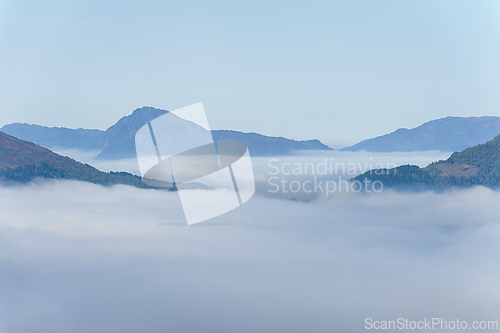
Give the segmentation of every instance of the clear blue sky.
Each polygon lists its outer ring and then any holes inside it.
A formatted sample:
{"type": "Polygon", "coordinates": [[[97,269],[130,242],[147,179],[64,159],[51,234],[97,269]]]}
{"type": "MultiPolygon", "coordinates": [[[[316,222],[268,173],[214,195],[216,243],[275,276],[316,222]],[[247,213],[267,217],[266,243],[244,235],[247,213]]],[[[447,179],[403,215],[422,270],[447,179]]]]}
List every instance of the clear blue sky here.
{"type": "Polygon", "coordinates": [[[317,138],[334,147],[340,147],[403,127],[415,127],[426,121],[450,115],[465,116],[500,115],[500,1],[274,1],[227,1],[223,2],[159,1],[0,1],[0,125],[15,122],[37,123],[41,125],[105,129],[138,107],[145,106],[172,109],[203,101],[212,128],[251,131],[300,139],[317,138]]]}

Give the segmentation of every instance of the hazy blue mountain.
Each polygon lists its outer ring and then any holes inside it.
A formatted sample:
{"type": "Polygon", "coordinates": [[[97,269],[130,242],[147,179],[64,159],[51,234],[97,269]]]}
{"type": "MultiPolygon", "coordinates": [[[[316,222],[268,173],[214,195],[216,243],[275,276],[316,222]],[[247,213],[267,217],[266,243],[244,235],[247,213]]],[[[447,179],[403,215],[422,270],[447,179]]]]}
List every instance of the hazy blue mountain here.
{"type": "MultiPolygon", "coordinates": [[[[57,128],[44,127],[36,125],[20,124],[13,124],[4,126],[0,130],[17,138],[33,142],[49,149],[55,148],[98,149],[102,149],[96,159],[106,159],[110,160],[136,157],[135,144],[135,135],[138,130],[149,121],[167,113],[169,111],[148,107],[144,107],[135,110],[131,115],[123,117],[114,125],[105,131],[93,130],[57,128]]],[[[244,133],[236,131],[222,130],[211,131],[215,140],[238,140],[246,143],[252,156],[286,155],[296,150],[332,150],[327,146],[323,144],[318,140],[297,141],[280,137],[270,137],[255,133],[244,133]]]]}
{"type": "Polygon", "coordinates": [[[74,129],[54,127],[47,127],[36,125],[32,125],[20,123],[13,123],[2,127],[0,131],[22,140],[36,143],[41,146],[47,148],[69,148],[80,147],[80,149],[101,149],[104,142],[98,141],[104,132],[96,129],[74,129]]]}
{"type": "Polygon", "coordinates": [[[102,159],[110,159],[131,158],[135,157],[135,142],[134,138],[137,130],[149,121],[162,115],[169,111],[148,107],[144,107],[135,110],[131,115],[122,117],[118,122],[104,131],[93,129],[74,129],[51,127],[16,123],[3,126],[0,131],[22,140],[30,141],[48,149],[61,148],[72,148],[86,150],[102,150],[97,158],[102,159]]]}
{"type": "MultiPolygon", "coordinates": [[[[122,118],[119,122],[108,129],[104,134],[109,136],[102,151],[96,158],[99,159],[115,159],[136,158],[135,145],[135,135],[138,130],[149,121],[162,115],[167,113],[168,111],[145,107],[134,111],[132,115],[122,118]]],[[[244,133],[236,131],[222,130],[213,130],[212,134],[215,140],[237,140],[247,143],[251,156],[260,156],[283,155],[289,154],[295,150],[332,150],[327,146],[323,144],[318,140],[299,141],[278,137],[271,137],[253,133],[244,133]]],[[[183,126],[188,126],[188,122],[183,126]]]]}
{"type": "Polygon", "coordinates": [[[500,117],[488,116],[483,117],[448,117],[427,122],[418,127],[411,129],[401,128],[389,134],[366,140],[347,148],[343,148],[342,151],[355,151],[364,150],[374,152],[391,152],[400,151],[404,152],[429,150],[452,151],[460,151],[464,149],[475,145],[484,143],[500,134],[500,117]]]}
{"type": "Polygon", "coordinates": [[[212,133],[214,140],[237,140],[246,143],[252,156],[267,156],[286,155],[298,150],[333,150],[318,140],[297,141],[281,137],[270,137],[255,133],[246,133],[229,130],[213,130],[212,133]]]}
{"type": "Polygon", "coordinates": [[[100,153],[95,159],[104,159],[113,160],[115,159],[136,158],[135,142],[135,135],[139,129],[150,121],[158,117],[167,113],[167,111],[150,107],[143,107],[135,110],[131,115],[122,117],[117,123],[107,129],[103,134],[104,140],[104,144],[100,153]]]}

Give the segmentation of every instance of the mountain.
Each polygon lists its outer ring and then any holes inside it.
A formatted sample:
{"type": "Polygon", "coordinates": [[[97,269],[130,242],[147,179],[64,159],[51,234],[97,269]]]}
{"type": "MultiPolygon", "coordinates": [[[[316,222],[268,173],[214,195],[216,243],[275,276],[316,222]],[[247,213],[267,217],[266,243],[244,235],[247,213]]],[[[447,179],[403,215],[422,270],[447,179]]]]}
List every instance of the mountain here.
{"type": "Polygon", "coordinates": [[[42,126],[16,123],[3,126],[0,130],[5,133],[23,140],[36,143],[41,146],[48,148],[72,148],[79,145],[83,149],[100,149],[104,142],[101,142],[97,139],[101,137],[104,132],[96,129],[74,129],[54,127],[46,127],[42,126]]]}
{"type": "Polygon", "coordinates": [[[136,158],[135,141],[135,133],[144,125],[156,118],[167,113],[167,111],[150,107],[144,107],[135,110],[131,115],[122,117],[118,122],[106,130],[103,135],[104,139],[104,143],[102,150],[96,158],[101,160],[105,159],[110,160],[132,158],[136,158]]]}
{"type": "Polygon", "coordinates": [[[142,183],[139,177],[124,172],[114,173],[105,173],[98,170],[89,165],[78,162],[70,158],[56,154],[47,149],[26,141],[21,140],[4,133],[0,132],[0,180],[7,181],[28,182],[37,177],[61,179],[70,179],[90,182],[103,185],[120,184],[125,184],[143,188],[148,187],[142,183]]]}
{"type": "Polygon", "coordinates": [[[478,185],[494,188],[500,187],[500,134],[488,142],[471,147],[459,152],[455,152],[446,160],[432,163],[424,168],[407,165],[388,170],[384,169],[371,170],[354,178],[355,180],[362,181],[367,180],[372,182],[381,181],[385,187],[405,189],[441,189],[455,186],[466,187],[478,185]]]}
{"type": "Polygon", "coordinates": [[[270,137],[255,133],[246,133],[229,130],[213,130],[212,133],[214,140],[237,140],[246,143],[252,156],[265,156],[288,155],[298,150],[333,150],[316,139],[312,140],[300,141],[293,140],[281,137],[270,137]]]}
{"type": "MultiPolygon", "coordinates": [[[[168,112],[169,111],[148,107],[144,107],[135,110],[131,115],[123,117],[114,125],[105,131],[80,129],[76,130],[64,128],[44,127],[36,125],[21,124],[17,123],[3,126],[0,130],[17,138],[33,142],[47,148],[72,148],[86,150],[97,149],[102,150],[95,159],[110,160],[136,158],[135,143],[135,133],[148,122],[168,112]]],[[[333,150],[318,140],[297,141],[280,137],[270,137],[255,133],[245,133],[227,130],[213,130],[212,134],[215,140],[237,140],[247,143],[251,156],[263,156],[286,155],[296,150],[333,150]]]]}
{"type": "Polygon", "coordinates": [[[393,152],[398,151],[405,152],[430,150],[451,151],[460,151],[464,149],[475,145],[480,144],[492,139],[500,133],[500,117],[488,116],[483,117],[448,117],[427,122],[418,127],[411,129],[401,128],[389,134],[370,139],[365,140],[350,147],[340,149],[343,151],[355,151],[364,150],[372,152],[393,152]]]}
{"type": "MultiPolygon", "coordinates": [[[[136,158],[135,143],[135,135],[138,130],[149,121],[167,113],[168,111],[147,107],[143,107],[134,111],[131,115],[124,117],[103,134],[108,135],[103,151],[95,158],[112,160],[117,159],[136,158]]],[[[252,156],[261,156],[284,155],[289,154],[295,150],[332,150],[327,146],[323,144],[318,140],[299,141],[278,137],[271,137],[253,133],[244,133],[236,131],[226,130],[213,130],[212,135],[215,140],[238,140],[246,143],[252,156]]]]}

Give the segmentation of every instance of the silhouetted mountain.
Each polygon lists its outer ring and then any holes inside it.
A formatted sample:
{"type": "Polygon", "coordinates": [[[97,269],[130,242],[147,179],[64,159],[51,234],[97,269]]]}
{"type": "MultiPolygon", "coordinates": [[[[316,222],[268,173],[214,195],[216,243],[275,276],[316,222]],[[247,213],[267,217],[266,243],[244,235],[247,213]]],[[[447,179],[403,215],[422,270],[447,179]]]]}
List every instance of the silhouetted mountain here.
{"type": "Polygon", "coordinates": [[[391,152],[400,151],[405,152],[430,150],[451,151],[459,151],[472,146],[483,143],[491,139],[500,134],[500,117],[486,116],[484,117],[448,117],[427,122],[420,126],[413,129],[401,128],[392,133],[363,141],[350,147],[340,149],[343,151],[355,151],[364,150],[374,152],[391,152]]]}
{"type": "MultiPolygon", "coordinates": [[[[47,148],[72,148],[85,150],[96,149],[102,149],[96,159],[105,159],[110,160],[132,158],[136,158],[135,143],[135,133],[148,122],[168,112],[164,110],[148,107],[144,107],[135,110],[131,115],[123,117],[119,121],[104,132],[96,130],[74,130],[63,128],[53,128],[24,124],[13,124],[4,126],[0,130],[11,135],[23,140],[31,141],[47,148]]],[[[280,137],[270,137],[255,133],[244,133],[236,131],[222,130],[211,131],[215,140],[237,140],[247,143],[251,156],[262,156],[285,155],[289,154],[296,150],[332,150],[327,146],[323,144],[318,140],[297,141],[280,137]]]]}
{"type": "Polygon", "coordinates": [[[0,132],[0,180],[6,181],[28,182],[37,177],[60,179],[70,179],[90,182],[103,185],[120,184],[124,184],[139,187],[147,187],[142,182],[139,177],[123,172],[115,173],[105,173],[98,170],[89,165],[78,162],[70,158],[61,156],[35,144],[15,138],[7,134],[0,132]]]}
{"type": "Polygon", "coordinates": [[[481,144],[471,147],[460,152],[453,153],[447,160],[435,162],[424,168],[407,165],[388,170],[384,169],[372,170],[356,177],[355,180],[363,181],[366,179],[372,182],[377,181],[381,181],[385,187],[391,187],[409,189],[440,189],[455,186],[465,187],[479,185],[495,188],[500,187],[500,134],[493,139],[483,144],[481,144]]]}

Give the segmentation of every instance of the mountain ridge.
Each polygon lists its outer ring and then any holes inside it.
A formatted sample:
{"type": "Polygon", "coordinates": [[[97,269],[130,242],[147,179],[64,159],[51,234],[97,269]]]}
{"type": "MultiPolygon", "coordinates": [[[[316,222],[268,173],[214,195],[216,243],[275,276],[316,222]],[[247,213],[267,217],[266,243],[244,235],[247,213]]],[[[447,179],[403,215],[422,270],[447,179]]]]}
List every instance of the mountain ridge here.
{"type": "Polygon", "coordinates": [[[39,145],[46,148],[60,148],[64,149],[73,147],[76,142],[85,142],[85,149],[91,150],[96,148],[91,146],[91,140],[104,133],[104,131],[96,129],[86,129],[82,128],[74,129],[63,127],[48,127],[35,124],[19,123],[11,123],[13,124],[4,125],[0,130],[5,133],[14,136],[10,133],[23,132],[30,132],[29,138],[24,135],[20,135],[26,138],[19,138],[19,139],[30,142],[35,142],[39,145]]]}
{"type": "Polygon", "coordinates": [[[355,151],[364,150],[372,152],[393,152],[398,151],[405,152],[430,150],[449,151],[460,151],[466,148],[479,144],[484,143],[500,134],[500,117],[493,116],[473,117],[456,117],[450,116],[448,117],[432,120],[412,129],[400,128],[390,133],[373,138],[364,140],[352,146],[341,149],[341,151],[355,151]]]}
{"type": "MultiPolygon", "coordinates": [[[[62,136],[60,128],[15,123],[3,126],[0,130],[10,135],[42,145],[50,149],[55,147],[88,150],[97,149],[101,150],[95,159],[102,160],[110,160],[136,158],[135,143],[135,133],[148,122],[169,112],[165,110],[149,107],[143,107],[134,110],[132,114],[122,117],[105,131],[95,132],[84,132],[86,136],[78,142],[78,136],[73,132],[75,139],[64,141],[64,145],[60,144],[62,136]],[[39,130],[33,134],[33,126],[39,130]],[[43,131],[43,136],[37,133],[43,131]]],[[[255,133],[246,133],[230,130],[213,130],[212,134],[215,140],[238,140],[246,143],[252,156],[267,156],[291,154],[295,150],[333,150],[316,139],[304,141],[300,141],[279,137],[273,137],[255,133]]],[[[77,131],[100,131],[80,129],[77,131]]],[[[63,128],[65,133],[72,129],[63,128]]]]}

